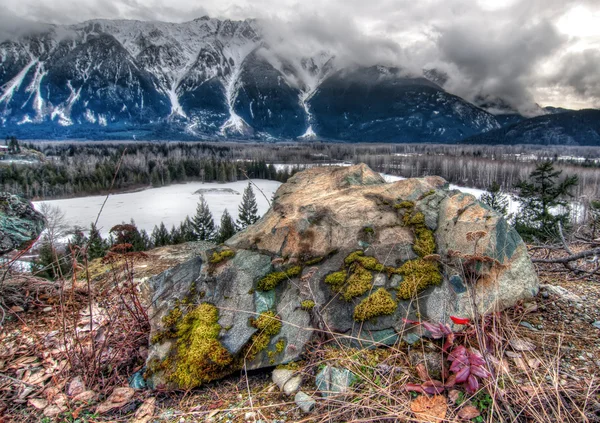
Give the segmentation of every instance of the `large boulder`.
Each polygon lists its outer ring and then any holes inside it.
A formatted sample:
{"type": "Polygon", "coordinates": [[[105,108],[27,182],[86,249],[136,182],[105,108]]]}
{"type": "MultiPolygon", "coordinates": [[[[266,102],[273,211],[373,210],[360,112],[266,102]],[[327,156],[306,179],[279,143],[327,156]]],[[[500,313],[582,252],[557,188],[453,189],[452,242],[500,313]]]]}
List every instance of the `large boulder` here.
{"type": "Polygon", "coordinates": [[[358,346],[393,344],[410,331],[403,319],[450,323],[450,316],[469,317],[502,309],[538,293],[538,280],[522,240],[500,215],[467,194],[449,190],[446,182],[438,177],[411,179],[390,183],[364,165],[341,168],[313,168],[295,175],[277,191],[271,208],[263,218],[222,245],[204,249],[197,257],[149,280],[152,293],[152,339],[146,374],[152,386],[189,388],[243,369],[249,370],[281,364],[297,359],[315,334],[335,335],[338,341],[358,346]]]}
{"type": "Polygon", "coordinates": [[[28,243],[36,239],[44,229],[45,222],[43,215],[36,211],[31,203],[19,196],[4,192],[0,192],[0,255],[23,247],[28,243]]]}

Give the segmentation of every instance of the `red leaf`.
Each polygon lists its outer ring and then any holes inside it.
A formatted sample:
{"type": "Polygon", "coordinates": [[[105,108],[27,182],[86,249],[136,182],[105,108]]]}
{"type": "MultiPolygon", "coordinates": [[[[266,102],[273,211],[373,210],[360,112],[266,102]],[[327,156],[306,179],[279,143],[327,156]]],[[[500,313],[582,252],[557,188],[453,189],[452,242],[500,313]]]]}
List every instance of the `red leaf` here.
{"type": "Polygon", "coordinates": [[[427,322],[423,322],[422,324],[425,329],[430,332],[432,338],[435,339],[439,339],[443,337],[444,335],[439,325],[435,325],[431,323],[427,322]]]}
{"type": "Polygon", "coordinates": [[[462,368],[456,373],[456,382],[459,383],[466,382],[469,377],[471,372],[470,371],[470,366],[466,366],[462,368]]]}
{"type": "Polygon", "coordinates": [[[454,316],[450,316],[450,319],[456,324],[461,325],[465,325],[470,324],[470,319],[468,318],[461,318],[454,316]]]}
{"type": "Polygon", "coordinates": [[[479,388],[479,384],[478,381],[474,375],[469,375],[466,385],[466,389],[468,393],[473,394],[477,392],[479,388]]]}
{"type": "Polygon", "coordinates": [[[416,325],[414,324],[419,324],[419,322],[418,321],[410,320],[406,318],[403,318],[402,321],[407,324],[416,325]]]}
{"type": "Polygon", "coordinates": [[[415,392],[422,393],[426,393],[425,391],[421,385],[413,384],[406,384],[405,386],[404,384],[404,389],[409,392],[415,392]]]}
{"type": "Polygon", "coordinates": [[[487,370],[480,366],[476,365],[477,366],[471,366],[471,374],[478,376],[484,379],[489,378],[490,374],[487,370]]]}

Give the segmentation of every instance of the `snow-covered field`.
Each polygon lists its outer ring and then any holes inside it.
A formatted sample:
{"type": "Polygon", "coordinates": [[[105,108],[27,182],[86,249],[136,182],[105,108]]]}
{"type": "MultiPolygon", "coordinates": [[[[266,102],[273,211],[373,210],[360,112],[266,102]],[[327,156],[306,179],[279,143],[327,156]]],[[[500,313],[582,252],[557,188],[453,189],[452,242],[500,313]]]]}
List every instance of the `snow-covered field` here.
{"type": "MultiPolygon", "coordinates": [[[[237,220],[238,206],[241,202],[243,192],[249,181],[239,181],[231,183],[206,183],[196,182],[172,185],[165,187],[149,189],[132,193],[116,194],[110,196],[100,216],[98,226],[103,235],[107,234],[111,227],[122,222],[129,222],[132,217],[138,228],[151,232],[155,225],[159,225],[161,221],[170,229],[172,225],[179,225],[188,216],[192,217],[195,213],[199,195],[194,193],[198,190],[216,190],[204,194],[217,225],[225,209],[237,220]],[[222,189],[232,189],[235,193],[224,191],[222,189]]],[[[79,198],[38,202],[34,203],[38,210],[42,203],[47,203],[53,206],[57,206],[65,213],[67,222],[71,226],[77,225],[89,230],[90,223],[94,222],[106,197],[102,196],[91,196],[79,198]]],[[[269,201],[280,184],[279,182],[258,179],[253,181],[264,193],[269,201]]],[[[267,201],[254,185],[253,187],[260,214],[264,214],[269,208],[267,201]]]]}

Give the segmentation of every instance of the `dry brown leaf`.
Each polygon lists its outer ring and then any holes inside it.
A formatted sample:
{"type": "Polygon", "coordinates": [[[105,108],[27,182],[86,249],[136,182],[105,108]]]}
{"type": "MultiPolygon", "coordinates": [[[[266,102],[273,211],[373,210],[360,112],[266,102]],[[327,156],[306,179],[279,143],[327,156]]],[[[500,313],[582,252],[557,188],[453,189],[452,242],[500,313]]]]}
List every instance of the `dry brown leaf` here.
{"type": "Polygon", "coordinates": [[[155,396],[145,400],[143,404],[139,407],[135,414],[134,418],[131,423],[147,423],[153,418],[156,400],[155,396]]]}
{"type": "Polygon", "coordinates": [[[520,358],[513,358],[513,360],[518,368],[523,371],[527,372],[529,369],[524,359],[520,358]]]}
{"type": "Polygon", "coordinates": [[[422,395],[410,402],[410,407],[416,418],[423,422],[441,423],[445,419],[447,411],[447,401],[445,397],[441,395],[437,395],[432,397],[429,397],[422,395]]]}
{"type": "Polygon", "coordinates": [[[94,391],[90,390],[81,393],[73,397],[72,400],[75,402],[79,402],[88,403],[92,401],[95,397],[96,395],[94,391]]]}
{"type": "Polygon", "coordinates": [[[527,359],[527,364],[528,364],[530,368],[534,369],[534,370],[539,368],[542,364],[542,362],[540,359],[536,358],[529,358],[531,359],[527,359]]]}
{"type": "Polygon", "coordinates": [[[469,405],[465,405],[467,406],[462,407],[458,413],[457,416],[462,419],[465,420],[470,420],[479,416],[480,416],[480,413],[478,409],[473,406],[469,405]]]}
{"type": "Polygon", "coordinates": [[[514,338],[509,341],[510,346],[516,351],[532,351],[536,348],[534,344],[529,340],[516,338],[514,338]]]}
{"type": "Polygon", "coordinates": [[[424,382],[425,382],[430,380],[430,377],[424,364],[423,363],[419,363],[415,368],[417,372],[420,379],[424,382]]]}
{"type": "Polygon", "coordinates": [[[115,389],[105,402],[98,405],[96,412],[100,414],[103,414],[113,409],[121,407],[128,403],[133,396],[135,392],[134,388],[124,387],[115,388],[115,389]]]}
{"type": "Polygon", "coordinates": [[[76,396],[80,394],[85,391],[85,385],[81,377],[77,376],[77,377],[73,378],[70,382],[67,389],[67,395],[71,397],[76,396]]]}
{"type": "Polygon", "coordinates": [[[41,410],[47,407],[48,403],[48,401],[44,399],[38,398],[33,398],[28,400],[28,405],[38,410],[41,410]]]}

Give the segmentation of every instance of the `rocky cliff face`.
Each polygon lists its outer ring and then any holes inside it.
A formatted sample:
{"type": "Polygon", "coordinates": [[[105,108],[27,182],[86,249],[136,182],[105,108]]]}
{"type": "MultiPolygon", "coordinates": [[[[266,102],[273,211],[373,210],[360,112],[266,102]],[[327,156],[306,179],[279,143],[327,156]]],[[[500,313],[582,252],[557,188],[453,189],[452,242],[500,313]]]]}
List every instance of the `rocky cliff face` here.
{"type": "Polygon", "coordinates": [[[331,54],[321,52],[312,57],[283,56],[270,46],[261,23],[254,20],[234,21],[204,18],[182,23],[97,20],[69,26],[48,26],[36,33],[0,43],[0,126],[22,138],[61,138],[128,139],[135,138],[190,139],[222,137],[269,139],[291,139],[316,136],[327,139],[371,141],[448,142],[500,127],[492,115],[445,91],[439,86],[417,75],[408,75],[395,68],[381,66],[342,68],[331,54]]]}
{"type": "Polygon", "coordinates": [[[154,386],[191,387],[218,378],[242,368],[257,369],[295,360],[316,333],[334,336],[341,342],[363,346],[389,345],[412,336],[403,319],[448,322],[450,316],[467,317],[504,308],[537,293],[538,281],[522,240],[500,215],[478,202],[471,195],[449,190],[444,179],[433,177],[388,183],[363,164],[346,168],[314,168],[297,174],[278,190],[270,210],[260,221],[227,241],[225,245],[205,249],[199,256],[150,280],[153,307],[152,336],[147,376],[154,386]]]}
{"type": "Polygon", "coordinates": [[[31,203],[16,195],[4,192],[0,194],[0,255],[22,247],[29,242],[34,240],[40,235],[44,228],[45,223],[44,218],[40,213],[36,211],[31,203]]]}

